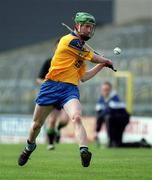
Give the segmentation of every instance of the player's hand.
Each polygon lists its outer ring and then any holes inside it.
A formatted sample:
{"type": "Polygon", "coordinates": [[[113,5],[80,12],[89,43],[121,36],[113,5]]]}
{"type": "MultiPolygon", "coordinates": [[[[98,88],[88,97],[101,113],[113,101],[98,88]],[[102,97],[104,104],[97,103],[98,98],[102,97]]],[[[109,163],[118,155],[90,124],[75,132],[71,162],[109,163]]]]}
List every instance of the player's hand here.
{"type": "Polygon", "coordinates": [[[111,60],[107,59],[107,61],[106,59],[104,63],[105,67],[113,66],[113,64],[111,60]]]}
{"type": "Polygon", "coordinates": [[[108,59],[104,61],[107,61],[104,63],[104,67],[107,67],[111,69],[116,72],[118,70],[114,69],[113,64],[111,60],[108,59]]]}

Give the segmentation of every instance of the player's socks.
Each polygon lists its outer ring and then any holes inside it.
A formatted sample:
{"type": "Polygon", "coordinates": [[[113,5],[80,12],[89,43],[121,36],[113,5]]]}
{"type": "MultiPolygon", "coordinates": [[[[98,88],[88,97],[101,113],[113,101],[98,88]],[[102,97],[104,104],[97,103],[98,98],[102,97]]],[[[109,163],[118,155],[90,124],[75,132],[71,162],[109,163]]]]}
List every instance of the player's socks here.
{"type": "Polygon", "coordinates": [[[59,143],[60,141],[61,136],[60,131],[61,129],[67,125],[67,123],[59,122],[59,123],[56,129],[56,139],[55,137],[56,143],[59,143]]]}
{"type": "Polygon", "coordinates": [[[60,142],[61,135],[59,130],[57,129],[56,130],[55,140],[57,144],[58,143],[60,142]]]}
{"type": "Polygon", "coordinates": [[[92,153],[88,151],[88,147],[86,146],[81,146],[80,149],[81,162],[83,167],[88,167],[90,164],[91,159],[92,155],[92,153]]]}
{"type": "Polygon", "coordinates": [[[54,128],[48,128],[47,131],[47,136],[49,144],[49,145],[53,145],[54,143],[56,132],[54,128]]]}
{"type": "Polygon", "coordinates": [[[57,129],[58,131],[67,125],[67,123],[59,122],[58,127],[57,125],[57,129]]]}
{"type": "Polygon", "coordinates": [[[36,145],[36,143],[32,143],[28,141],[30,140],[27,140],[27,143],[25,148],[29,151],[33,151],[35,149],[36,145]]]}
{"type": "Polygon", "coordinates": [[[88,151],[88,147],[86,146],[80,146],[80,152],[87,151],[88,151]]]}
{"type": "Polygon", "coordinates": [[[27,139],[27,144],[25,148],[21,154],[20,155],[18,159],[18,165],[22,166],[26,164],[31,154],[36,148],[36,144],[34,143],[30,143],[27,139]]]}

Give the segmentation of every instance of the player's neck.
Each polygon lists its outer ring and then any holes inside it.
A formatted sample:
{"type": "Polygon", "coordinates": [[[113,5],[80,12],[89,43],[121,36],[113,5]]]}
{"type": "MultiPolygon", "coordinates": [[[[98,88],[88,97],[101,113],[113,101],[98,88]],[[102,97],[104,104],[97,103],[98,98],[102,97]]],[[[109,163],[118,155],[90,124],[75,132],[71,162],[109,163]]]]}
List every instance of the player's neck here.
{"type": "Polygon", "coordinates": [[[84,42],[84,41],[76,30],[74,30],[74,32],[79,39],[83,42],[84,42]]]}

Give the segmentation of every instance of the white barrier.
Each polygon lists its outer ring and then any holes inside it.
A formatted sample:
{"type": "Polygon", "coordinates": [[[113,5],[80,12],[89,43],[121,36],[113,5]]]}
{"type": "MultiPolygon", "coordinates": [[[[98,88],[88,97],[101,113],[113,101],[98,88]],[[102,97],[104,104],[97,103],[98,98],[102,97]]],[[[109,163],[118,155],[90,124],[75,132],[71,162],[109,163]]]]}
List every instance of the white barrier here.
{"type": "MultiPolygon", "coordinates": [[[[30,129],[32,116],[30,115],[17,115],[13,114],[15,115],[0,115],[0,143],[19,143],[24,142],[26,141],[29,129],[30,129]]],[[[43,143],[44,141],[44,129],[42,128],[41,132],[38,137],[38,142],[43,143]]]]}
{"type": "MultiPolygon", "coordinates": [[[[0,143],[18,143],[25,142],[31,125],[32,116],[30,115],[0,115],[0,143]]],[[[152,144],[152,118],[148,117],[133,117],[135,116],[131,117],[130,122],[125,131],[123,139],[124,142],[130,141],[137,141],[141,139],[141,138],[145,138],[148,142],[152,144]]],[[[83,117],[83,122],[87,131],[88,136],[90,141],[94,140],[95,121],[95,117],[85,117],[84,119],[83,117]]],[[[75,142],[74,136],[73,127],[72,123],[69,123],[67,127],[62,130],[62,138],[63,142],[75,142]]],[[[101,143],[107,143],[107,136],[105,127],[104,125],[100,133],[100,137],[101,143]]],[[[42,128],[41,132],[38,137],[37,142],[42,143],[46,142],[45,141],[45,128],[42,128]]]]}

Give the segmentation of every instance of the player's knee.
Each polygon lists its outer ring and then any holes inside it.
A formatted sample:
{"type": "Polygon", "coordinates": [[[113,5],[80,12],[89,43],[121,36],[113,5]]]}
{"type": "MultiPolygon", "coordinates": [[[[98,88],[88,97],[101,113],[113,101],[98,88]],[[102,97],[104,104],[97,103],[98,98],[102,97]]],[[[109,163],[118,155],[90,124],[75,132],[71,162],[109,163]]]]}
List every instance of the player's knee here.
{"type": "Polygon", "coordinates": [[[53,124],[55,124],[57,120],[57,114],[53,113],[49,114],[49,115],[47,119],[48,123],[53,124]]]}
{"type": "Polygon", "coordinates": [[[33,124],[33,130],[36,131],[41,129],[42,125],[41,123],[35,122],[33,124]]]}
{"type": "Polygon", "coordinates": [[[76,123],[80,124],[81,122],[81,115],[79,114],[75,114],[73,117],[73,122],[76,123]]]}
{"type": "Polygon", "coordinates": [[[54,128],[56,123],[56,119],[52,118],[54,119],[49,120],[51,119],[48,120],[48,127],[54,128]]]}
{"type": "Polygon", "coordinates": [[[69,120],[69,118],[65,118],[67,119],[64,119],[63,123],[64,121],[64,124],[68,124],[69,120]]]}

